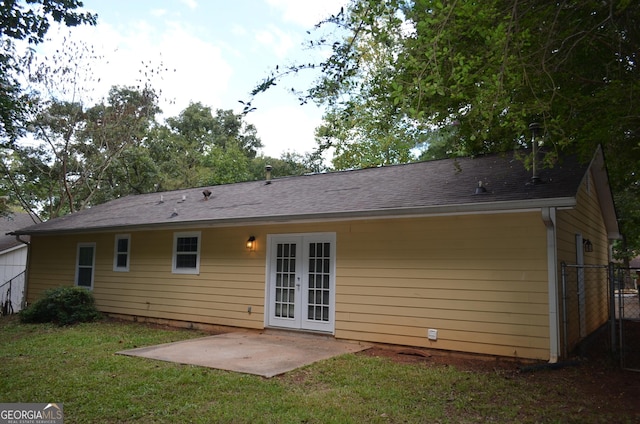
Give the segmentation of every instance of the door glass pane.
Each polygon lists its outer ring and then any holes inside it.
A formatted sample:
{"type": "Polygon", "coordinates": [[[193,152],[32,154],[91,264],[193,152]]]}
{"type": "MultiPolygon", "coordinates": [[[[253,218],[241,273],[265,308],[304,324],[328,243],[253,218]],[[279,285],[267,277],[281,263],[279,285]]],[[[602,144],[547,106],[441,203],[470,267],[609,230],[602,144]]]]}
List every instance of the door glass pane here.
{"type": "Polygon", "coordinates": [[[283,318],[295,318],[294,310],[295,294],[295,265],[296,259],[295,257],[296,245],[292,243],[283,243],[277,244],[276,273],[276,292],[274,312],[276,317],[283,318]]]}
{"type": "Polygon", "coordinates": [[[307,277],[309,282],[309,290],[307,310],[309,320],[325,322],[329,320],[330,292],[330,271],[331,267],[330,248],[330,243],[309,243],[308,273],[307,277]]]}

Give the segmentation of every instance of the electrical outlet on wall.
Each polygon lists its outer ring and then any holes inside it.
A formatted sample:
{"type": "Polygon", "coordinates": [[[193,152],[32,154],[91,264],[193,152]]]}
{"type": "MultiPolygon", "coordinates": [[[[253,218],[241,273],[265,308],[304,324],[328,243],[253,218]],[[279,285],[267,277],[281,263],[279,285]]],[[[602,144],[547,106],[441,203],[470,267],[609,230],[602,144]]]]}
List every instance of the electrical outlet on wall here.
{"type": "Polygon", "coordinates": [[[430,340],[436,341],[438,337],[438,330],[436,329],[428,329],[427,338],[430,340]]]}

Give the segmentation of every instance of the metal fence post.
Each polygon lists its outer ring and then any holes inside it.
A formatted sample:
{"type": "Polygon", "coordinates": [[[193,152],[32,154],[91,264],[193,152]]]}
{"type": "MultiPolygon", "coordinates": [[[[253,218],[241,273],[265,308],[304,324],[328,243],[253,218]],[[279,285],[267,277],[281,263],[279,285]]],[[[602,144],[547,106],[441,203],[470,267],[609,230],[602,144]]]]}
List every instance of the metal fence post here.
{"type": "Polygon", "coordinates": [[[562,304],[563,324],[562,347],[563,358],[567,359],[568,355],[568,333],[567,310],[567,306],[566,273],[566,263],[561,261],[561,272],[562,294],[562,304]]]}
{"type": "Polygon", "coordinates": [[[618,347],[616,335],[616,319],[615,296],[615,268],[614,263],[610,262],[608,267],[609,289],[609,302],[610,320],[609,320],[611,344],[612,353],[615,354],[618,352],[618,347]]]}

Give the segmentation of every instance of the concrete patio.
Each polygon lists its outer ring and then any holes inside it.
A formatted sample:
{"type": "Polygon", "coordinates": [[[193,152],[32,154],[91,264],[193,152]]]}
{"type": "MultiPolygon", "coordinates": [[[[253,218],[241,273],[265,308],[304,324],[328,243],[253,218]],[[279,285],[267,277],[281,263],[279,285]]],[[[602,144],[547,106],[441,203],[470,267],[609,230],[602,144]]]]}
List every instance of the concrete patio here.
{"type": "Polygon", "coordinates": [[[344,354],[357,352],[370,348],[370,344],[348,341],[336,340],[330,336],[285,332],[263,333],[239,332],[216,335],[171,343],[122,351],[118,354],[207,367],[236,372],[259,375],[268,378],[284,373],[321,360],[344,354]]]}

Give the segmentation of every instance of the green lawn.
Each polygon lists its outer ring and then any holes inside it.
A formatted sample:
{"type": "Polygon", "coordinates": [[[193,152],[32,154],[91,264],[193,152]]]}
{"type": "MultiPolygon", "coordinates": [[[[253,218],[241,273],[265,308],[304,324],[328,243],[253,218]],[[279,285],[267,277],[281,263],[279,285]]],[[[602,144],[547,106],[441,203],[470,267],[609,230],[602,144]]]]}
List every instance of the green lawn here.
{"type": "Polygon", "coordinates": [[[65,423],[183,422],[204,423],[226,422],[241,423],[406,423],[478,423],[491,422],[506,423],[629,422],[614,409],[607,411],[587,400],[575,384],[567,383],[565,387],[554,387],[551,394],[549,384],[540,384],[541,378],[530,379],[517,373],[469,371],[449,366],[435,366],[427,363],[404,364],[381,358],[358,354],[350,354],[317,363],[272,379],[217,370],[118,355],[116,351],[202,336],[198,332],[187,330],[166,330],[133,323],[105,321],[68,327],[20,324],[16,318],[1,317],[0,322],[0,402],[55,402],[64,404],[65,423]],[[547,402],[550,397],[579,400],[577,402],[547,402]]]}

